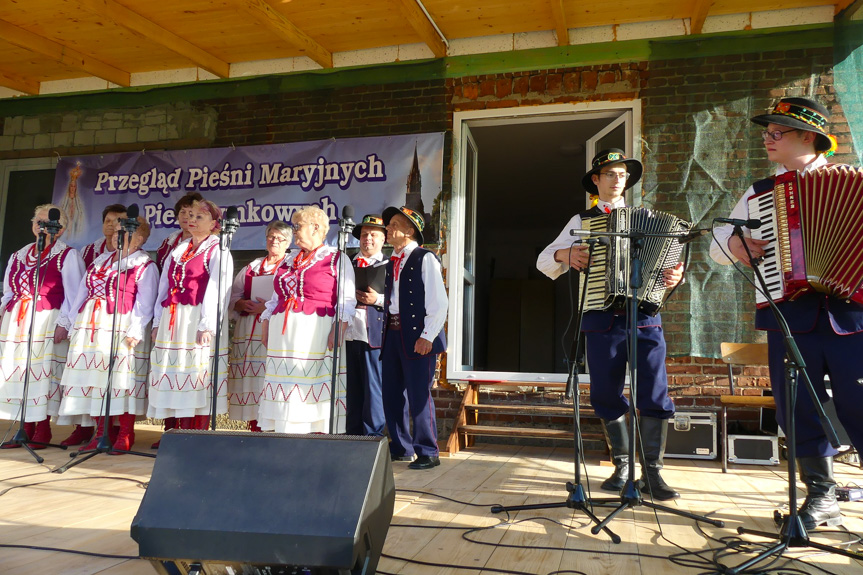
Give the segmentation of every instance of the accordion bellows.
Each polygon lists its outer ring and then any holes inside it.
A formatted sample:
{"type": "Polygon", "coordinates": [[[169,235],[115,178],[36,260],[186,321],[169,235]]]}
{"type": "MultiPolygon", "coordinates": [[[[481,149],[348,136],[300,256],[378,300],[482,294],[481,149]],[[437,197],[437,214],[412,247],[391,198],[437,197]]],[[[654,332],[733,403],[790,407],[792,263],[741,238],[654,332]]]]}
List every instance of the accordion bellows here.
{"type": "MultiPolygon", "coordinates": [[[[589,274],[580,274],[580,289],[586,289],[585,311],[623,308],[629,295],[629,283],[631,272],[631,239],[622,237],[611,237],[609,246],[599,246],[595,248],[589,268],[589,274]]],[[[636,293],[639,312],[654,316],[663,304],[667,289],[663,275],[664,270],[673,267],[679,262],[683,247],[676,237],[658,237],[648,236],[640,240],[641,245],[635,251],[642,264],[643,283],[636,293]]],[[[585,219],[582,224],[585,229],[595,232],[662,234],[683,235],[691,229],[691,223],[665,212],[635,207],[613,209],[610,214],[604,214],[585,219]]]]}
{"type": "MultiPolygon", "coordinates": [[[[752,196],[748,202],[750,216],[763,220],[762,228],[752,233],[753,238],[769,240],[764,260],[759,266],[768,284],[770,299],[776,302],[794,299],[808,292],[814,291],[863,304],[863,195],[863,169],[842,165],[831,165],[804,173],[793,171],[777,176],[773,189],[752,196]]],[[[755,294],[757,307],[766,307],[768,301],[760,291],[755,294]]]]}

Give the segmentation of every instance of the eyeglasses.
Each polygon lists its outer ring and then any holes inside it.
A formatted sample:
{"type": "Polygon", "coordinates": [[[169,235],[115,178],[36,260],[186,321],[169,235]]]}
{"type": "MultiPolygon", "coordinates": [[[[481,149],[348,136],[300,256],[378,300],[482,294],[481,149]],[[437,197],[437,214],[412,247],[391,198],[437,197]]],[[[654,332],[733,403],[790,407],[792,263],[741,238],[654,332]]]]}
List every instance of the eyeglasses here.
{"type": "Polygon", "coordinates": [[[608,181],[625,180],[629,178],[629,173],[625,172],[614,172],[611,171],[607,172],[601,172],[600,175],[605,177],[608,181]]]}
{"type": "Polygon", "coordinates": [[[791,130],[781,131],[777,130],[772,132],[765,130],[761,132],[762,138],[763,140],[767,140],[769,136],[774,141],[778,141],[782,139],[783,134],[798,131],[795,129],[789,129],[791,130]]]}
{"type": "Polygon", "coordinates": [[[297,224],[292,224],[291,227],[295,233],[296,232],[303,226],[306,225],[314,225],[316,229],[319,227],[317,224],[313,224],[310,222],[301,222],[297,224]]]}
{"type": "Polygon", "coordinates": [[[281,236],[271,235],[267,235],[266,239],[275,243],[283,243],[288,241],[287,239],[281,236]]]}

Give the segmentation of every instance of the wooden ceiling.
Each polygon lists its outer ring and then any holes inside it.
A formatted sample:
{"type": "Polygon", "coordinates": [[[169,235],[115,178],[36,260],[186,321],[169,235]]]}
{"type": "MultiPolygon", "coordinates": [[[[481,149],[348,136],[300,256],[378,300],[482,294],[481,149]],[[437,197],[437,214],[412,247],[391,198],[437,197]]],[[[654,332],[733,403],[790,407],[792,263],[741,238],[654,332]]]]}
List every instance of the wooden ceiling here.
{"type": "Polygon", "coordinates": [[[692,33],[699,33],[707,16],[793,8],[834,6],[836,13],[849,5],[853,0],[621,0],[612,5],[603,0],[0,0],[0,86],[27,94],[39,94],[41,82],[93,77],[121,86],[133,85],[132,73],[201,68],[220,78],[230,78],[232,64],[307,56],[323,69],[333,67],[333,53],[411,44],[425,44],[434,57],[446,57],[449,41],[494,35],[556,30],[560,46],[568,43],[567,29],[606,25],[690,18],[692,33]]]}

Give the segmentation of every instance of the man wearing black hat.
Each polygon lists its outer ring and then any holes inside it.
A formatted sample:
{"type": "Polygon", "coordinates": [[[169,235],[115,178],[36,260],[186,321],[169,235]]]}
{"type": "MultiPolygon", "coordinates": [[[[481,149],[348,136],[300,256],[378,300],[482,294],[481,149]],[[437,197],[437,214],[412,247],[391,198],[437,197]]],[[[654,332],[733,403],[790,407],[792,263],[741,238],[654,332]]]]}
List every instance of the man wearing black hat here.
{"type": "Polygon", "coordinates": [[[383,213],[388,241],[394,248],[387,270],[384,307],[387,317],[382,354],[383,382],[383,402],[390,439],[390,452],[393,460],[415,460],[407,466],[412,469],[430,469],[440,464],[438,447],[435,408],[431,394],[437,355],[447,349],[443,329],[446,318],[448,301],[442,277],[440,263],[435,255],[422,247],[424,222],[422,215],[406,207],[389,207],[383,213]],[[411,435],[410,420],[414,424],[411,435]]]}
{"type": "MultiPolygon", "coordinates": [[[[863,315],[863,307],[852,301],[844,301],[813,291],[794,300],[778,303],[802,354],[808,376],[822,402],[828,398],[824,382],[824,374],[829,374],[837,415],[859,453],[863,447],[863,424],[859,416],[859,406],[863,404],[863,315]]],[[[770,113],[754,117],[751,121],[765,128],[761,133],[769,160],[777,164],[776,176],[792,170],[807,172],[828,165],[825,154],[830,155],[835,148],[835,139],[826,131],[830,112],[818,102],[804,98],[782,98],[770,113]]],[[[835,493],[832,460],[837,451],[829,444],[813,403],[801,380],[796,400],[795,422],[797,461],[801,479],[807,487],[807,496],[800,508],[800,517],[808,530],[822,525],[833,526],[841,524],[841,516],[835,493]]],[[[771,385],[776,402],[777,419],[784,430],[786,423],[785,403],[786,391],[783,337],[769,308],[756,310],[756,329],[767,331],[771,385]]],[[[743,246],[745,241],[755,259],[764,256],[767,241],[749,238],[749,229],[743,228],[744,240],[732,235],[732,226],[714,229],[715,239],[710,248],[711,257],[720,264],[730,264],[736,260],[749,267],[751,262],[743,246]]],[[[754,194],[773,189],[775,176],[757,181],[744,194],[731,213],[732,218],[749,219],[748,201],[754,194]]]]}
{"type": "MultiPolygon", "coordinates": [[[[628,475],[629,449],[626,416],[630,405],[623,393],[627,362],[627,336],[625,311],[587,311],[583,317],[582,330],[585,334],[587,362],[590,370],[591,401],[596,413],[602,420],[610,446],[615,472],[601,486],[604,490],[617,491],[623,488],[628,475]]],[[[636,404],[639,410],[639,425],[642,447],[642,480],[644,488],[657,500],[667,500],[679,497],[678,493],[665,483],[659,472],[662,468],[668,428],[667,421],[674,413],[674,405],[668,395],[666,367],[666,347],[659,314],[654,317],[639,313],[637,320],[637,353],[638,375],[636,404]]],[[[538,257],[537,268],[553,280],[572,268],[581,272],[588,264],[588,246],[575,242],[569,230],[582,228],[583,220],[601,215],[625,206],[624,191],[639,182],[643,169],[639,160],[626,158],[622,150],[608,149],[600,152],[593,158],[592,169],[585,174],[581,182],[586,190],[599,196],[594,207],[573,217],[558,236],[538,257]]],[[[666,285],[671,288],[682,280],[682,263],[675,268],[664,271],[666,285]]]]}
{"type": "Polygon", "coordinates": [[[385,228],[382,217],[378,214],[369,214],[364,216],[360,224],[355,227],[352,233],[360,242],[360,250],[353,259],[357,284],[356,297],[358,302],[355,313],[346,334],[346,433],[350,435],[383,436],[385,423],[381,392],[382,381],[380,356],[385,316],[383,309],[384,299],[383,293],[379,293],[370,285],[360,286],[360,278],[365,277],[356,268],[380,268],[385,271],[386,261],[381,251],[386,237],[385,228]]]}

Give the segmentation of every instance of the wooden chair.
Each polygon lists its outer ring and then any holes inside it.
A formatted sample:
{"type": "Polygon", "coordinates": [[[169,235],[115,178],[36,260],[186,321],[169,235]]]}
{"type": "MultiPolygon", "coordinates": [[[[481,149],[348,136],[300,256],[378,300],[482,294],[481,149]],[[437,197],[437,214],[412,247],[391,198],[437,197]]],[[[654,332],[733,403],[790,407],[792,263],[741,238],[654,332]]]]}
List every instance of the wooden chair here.
{"type": "Polygon", "coordinates": [[[722,473],[727,473],[728,454],[727,411],[728,406],[739,407],[754,407],[775,409],[775,399],[771,396],[753,396],[735,395],[733,370],[733,366],[765,366],[768,362],[768,344],[752,343],[742,343],[722,342],[721,347],[722,361],[727,364],[730,390],[731,395],[720,395],[721,412],[722,456],[722,473]]]}

